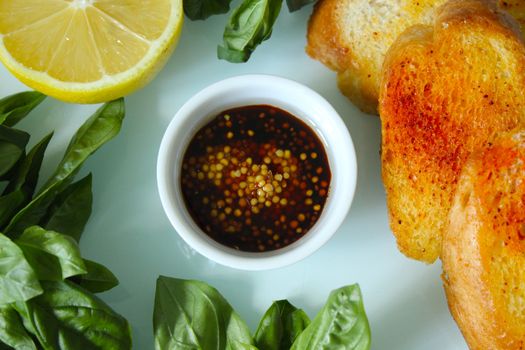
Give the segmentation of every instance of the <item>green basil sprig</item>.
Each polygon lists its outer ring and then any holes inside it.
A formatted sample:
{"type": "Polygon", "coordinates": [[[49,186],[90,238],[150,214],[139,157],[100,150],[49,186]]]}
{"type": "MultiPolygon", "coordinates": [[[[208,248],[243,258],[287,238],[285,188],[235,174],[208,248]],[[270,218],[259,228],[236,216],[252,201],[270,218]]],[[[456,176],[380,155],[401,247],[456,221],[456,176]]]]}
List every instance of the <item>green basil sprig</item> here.
{"type": "Polygon", "coordinates": [[[157,350],[184,349],[255,349],[249,329],[244,322],[217,290],[203,282],[178,279],[160,276],[157,281],[155,298],[154,319],[155,345],[157,350]]]}
{"type": "Polygon", "coordinates": [[[264,41],[270,38],[273,26],[280,12],[282,0],[243,0],[239,7],[236,8],[231,15],[225,29],[223,36],[223,45],[218,47],[218,57],[235,63],[246,62],[249,58],[256,47],[264,41]]]}
{"type": "Polygon", "coordinates": [[[0,100],[0,124],[12,127],[25,117],[47,97],[40,92],[32,91],[27,91],[8,96],[0,100]]]}
{"type": "Polygon", "coordinates": [[[350,285],[333,291],[330,295],[325,305],[312,322],[299,336],[290,350],[316,349],[335,348],[349,350],[366,350],[370,348],[370,331],[368,321],[366,317],[360,289],[358,285],[350,285]]]}
{"type": "Polygon", "coordinates": [[[36,350],[37,348],[32,338],[26,330],[18,313],[11,305],[0,305],[0,349],[3,349],[2,344],[4,344],[8,349],[11,348],[19,349],[36,350]]]}
{"type": "Polygon", "coordinates": [[[74,178],[87,158],[119,132],[125,113],[123,99],[106,103],[81,126],[68,145],[62,160],[49,180],[35,193],[46,148],[51,140],[52,134],[47,135],[26,154],[29,135],[12,127],[45,98],[39,93],[28,92],[13,95],[0,100],[0,181],[6,182],[0,197],[0,349],[106,349],[125,350],[131,348],[131,334],[127,321],[92,294],[108,290],[118,285],[118,279],[105,267],[82,257],[78,244],[92,209],[92,179],[91,174],[74,183],[74,178]]]}
{"type": "Polygon", "coordinates": [[[84,264],[87,269],[87,273],[79,276],[75,279],[73,279],[76,283],[85,289],[93,293],[98,293],[106,291],[115,287],[120,283],[116,277],[109,269],[102,265],[90,260],[84,259],[84,264]]]}
{"type": "Polygon", "coordinates": [[[260,322],[254,336],[256,345],[261,350],[289,350],[295,340],[304,330],[310,323],[310,319],[304,311],[296,307],[286,300],[280,300],[274,302],[266,312],[260,322]]]}
{"type": "Polygon", "coordinates": [[[196,349],[201,350],[286,350],[329,349],[366,350],[370,349],[371,337],[368,322],[358,284],[335,289],[330,295],[325,305],[311,323],[307,315],[285,300],[276,301],[265,313],[252,339],[245,323],[217,290],[203,282],[160,276],[157,281],[153,321],[156,350],[196,349]]]}
{"type": "Polygon", "coordinates": [[[49,231],[37,226],[33,226],[26,229],[20,237],[15,241],[22,250],[26,259],[35,270],[40,280],[59,281],[70,277],[87,273],[78,245],[71,237],[53,231],[49,231]]]}
{"type": "Polygon", "coordinates": [[[27,330],[37,338],[41,346],[45,349],[80,349],[84,350],[111,349],[131,349],[131,340],[129,326],[126,320],[115,312],[101,300],[68,280],[56,282],[46,281],[41,282],[44,289],[43,294],[26,302],[15,303],[15,308],[22,317],[27,330]]]}
{"type": "Polygon", "coordinates": [[[34,146],[27,155],[20,162],[16,169],[16,171],[10,179],[8,185],[4,191],[4,193],[10,193],[16,191],[21,190],[26,201],[29,201],[33,195],[37,185],[38,177],[46,149],[54,133],[50,133],[34,146]]]}
{"type": "MultiPolygon", "coordinates": [[[[248,61],[251,55],[257,47],[264,41],[270,38],[274,24],[280,12],[282,4],[282,0],[243,0],[241,4],[232,12],[226,25],[223,36],[223,43],[217,47],[217,55],[219,59],[223,59],[233,63],[239,63],[248,61]]],[[[183,6],[186,16],[192,20],[203,20],[213,15],[227,13],[230,9],[231,0],[183,0],[183,6]]],[[[296,11],[307,5],[315,2],[317,0],[286,0],[287,6],[290,12],[296,11]]]]}
{"type": "Polygon", "coordinates": [[[15,165],[23,155],[26,146],[29,140],[29,134],[22,131],[1,125],[0,126],[0,177],[4,177],[15,165]]]}
{"type": "Polygon", "coordinates": [[[12,235],[19,235],[26,227],[37,224],[45,216],[48,209],[59,193],[63,191],[70,183],[86,159],[108,141],[117,135],[120,130],[121,125],[124,115],[124,101],[122,99],[106,103],[89,118],[79,129],[72,139],[64,155],[62,160],[49,180],[43,186],[35,198],[13,217],[8,225],[5,229],[5,232],[12,235]]]}
{"type": "Polygon", "coordinates": [[[47,211],[46,215],[43,219],[43,226],[47,229],[57,231],[70,236],[78,242],[91,214],[93,198],[92,193],[92,175],[88,174],[87,176],[69,186],[56,196],[55,200],[51,204],[47,211]]]}
{"type": "Polygon", "coordinates": [[[24,301],[32,298],[42,293],[42,289],[38,280],[36,273],[26,259],[21,248],[7,237],[0,232],[0,305],[12,303],[18,301],[24,301]]]}

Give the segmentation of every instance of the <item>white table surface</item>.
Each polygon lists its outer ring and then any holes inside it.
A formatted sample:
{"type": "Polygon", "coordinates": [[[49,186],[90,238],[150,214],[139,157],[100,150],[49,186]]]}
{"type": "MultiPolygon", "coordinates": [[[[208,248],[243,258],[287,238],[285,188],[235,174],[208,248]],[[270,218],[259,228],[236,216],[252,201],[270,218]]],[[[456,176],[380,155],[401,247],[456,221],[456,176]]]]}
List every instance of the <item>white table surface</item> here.
{"type": "MultiPolygon", "coordinates": [[[[313,317],[323,304],[330,291],[343,285],[359,282],[372,331],[372,350],[459,350],[467,347],[448,310],[440,278],[441,267],[439,262],[430,266],[408,259],[398,252],[394,238],[389,230],[385,204],[385,196],[380,174],[380,123],[378,118],[360,113],[337,89],[335,74],[304,53],[306,25],[312,6],[290,15],[284,5],[271,39],[262,44],[247,64],[233,64],[216,59],[216,46],[221,40],[226,16],[216,16],[205,21],[193,22],[186,19],[179,44],[167,65],[151,84],[126,98],[127,115],[120,135],[104,147],[85,164],[82,173],[94,172],[94,210],[81,242],[81,248],[84,255],[109,267],[120,278],[120,285],[112,291],[101,294],[101,298],[129,320],[132,328],[134,349],[153,349],[152,320],[155,280],[159,274],[206,281],[221,291],[254,331],[261,316],[273,300],[286,298],[313,317]],[[334,237],[313,255],[292,266],[264,272],[246,272],[220,266],[195,253],[181,240],[164,215],[156,188],[156,156],[163,133],[174,114],[187,99],[204,87],[224,78],[247,73],[273,74],[296,80],[314,89],[326,98],[341,115],[351,133],[356,150],[359,170],[356,193],[352,207],[345,221],[334,237]]],[[[48,176],[60,158],[67,142],[76,129],[97,107],[65,104],[48,98],[19,127],[32,133],[31,145],[51,130],[55,130],[55,136],[48,150],[42,177],[48,176]]],[[[0,96],[28,89],[0,65],[0,96]]]]}

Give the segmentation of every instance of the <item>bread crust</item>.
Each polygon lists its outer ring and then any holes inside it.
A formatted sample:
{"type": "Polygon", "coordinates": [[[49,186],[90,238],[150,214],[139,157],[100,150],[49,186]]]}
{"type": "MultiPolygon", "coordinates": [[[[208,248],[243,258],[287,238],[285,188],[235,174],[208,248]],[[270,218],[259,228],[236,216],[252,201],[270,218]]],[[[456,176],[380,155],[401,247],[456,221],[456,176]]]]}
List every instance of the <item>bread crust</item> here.
{"type": "Polygon", "coordinates": [[[449,307],[471,350],[516,350],[525,349],[525,130],[504,134],[480,152],[476,152],[469,160],[461,176],[451,210],[447,229],[444,234],[442,259],[444,270],[443,279],[449,307]]]}
{"type": "Polygon", "coordinates": [[[456,0],[449,2],[439,9],[433,26],[414,26],[401,35],[388,51],[383,68],[383,77],[380,96],[380,110],[382,129],[382,173],[387,199],[391,227],[401,251],[409,257],[430,263],[436,260],[441,252],[442,237],[459,175],[467,158],[472,151],[482,146],[498,132],[512,129],[525,122],[525,48],[515,21],[489,1],[479,0],[456,0]]]}
{"type": "Polygon", "coordinates": [[[522,32],[525,33],[525,1],[521,0],[500,0],[498,1],[500,8],[508,12],[519,22],[522,32]]]}
{"type": "MultiPolygon", "coordinates": [[[[306,52],[313,58],[318,60],[336,72],[339,89],[345,95],[364,112],[377,115],[378,100],[380,88],[382,66],[387,51],[398,36],[408,28],[414,25],[433,25],[437,8],[444,4],[446,0],[320,0],[315,6],[308,24],[306,52]]],[[[521,23],[525,23],[525,0],[499,0],[499,6],[514,15],[521,23]]]]}

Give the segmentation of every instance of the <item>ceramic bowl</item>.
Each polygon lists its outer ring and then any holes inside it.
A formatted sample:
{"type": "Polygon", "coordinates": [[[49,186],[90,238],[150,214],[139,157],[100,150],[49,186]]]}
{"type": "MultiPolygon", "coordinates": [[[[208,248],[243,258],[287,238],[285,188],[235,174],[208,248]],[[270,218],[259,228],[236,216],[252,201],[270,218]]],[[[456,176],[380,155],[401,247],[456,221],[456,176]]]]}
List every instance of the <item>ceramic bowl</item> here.
{"type": "Polygon", "coordinates": [[[250,270],[262,270],[276,268],[295,263],[313,253],[329,240],[343,222],[352,203],[356,186],[357,166],[354,147],[348,130],[339,115],[325,99],[313,90],[297,82],[280,77],[265,75],[244,75],[223,80],[208,86],[188,100],[174,116],[163,137],[158,155],[157,170],[157,179],[160,198],[166,214],[176,231],[188,245],[204,256],[220,264],[239,269],[250,270]],[[244,252],[222,245],[211,238],[195,223],[187,209],[183,199],[180,182],[183,156],[190,141],[196,132],[222,111],[232,108],[259,104],[268,104],[287,111],[303,121],[314,130],[325,147],[332,176],[329,192],[323,211],[315,224],[302,238],[283,248],[266,252],[244,252]]]}

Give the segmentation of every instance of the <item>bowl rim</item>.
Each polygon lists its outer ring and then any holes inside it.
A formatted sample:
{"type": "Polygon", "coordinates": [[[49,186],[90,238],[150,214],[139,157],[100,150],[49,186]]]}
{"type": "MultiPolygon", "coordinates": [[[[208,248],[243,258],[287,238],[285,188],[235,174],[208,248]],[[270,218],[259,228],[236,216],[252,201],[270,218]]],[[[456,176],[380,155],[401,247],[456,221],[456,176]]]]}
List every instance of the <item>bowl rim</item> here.
{"type": "Polygon", "coordinates": [[[222,265],[243,270],[264,270],[282,267],[295,263],[307,257],[324,245],[335,233],[345,219],[353,201],[357,180],[357,163],[354,145],[347,127],[339,115],[326,99],[310,88],[293,80],[273,75],[259,74],[246,74],[220,80],[202,89],[185,102],[175,114],[167,127],[161,142],[157,158],[157,186],[163,209],[175,230],[188,245],[205,257],[222,265]],[[250,104],[263,104],[273,101],[276,107],[286,110],[310,126],[316,133],[325,147],[332,176],[329,193],[322,213],[316,223],[305,235],[295,242],[283,248],[262,253],[241,251],[222,245],[208,236],[198,227],[189,214],[180,195],[180,162],[189,142],[197,130],[219,113],[227,109],[250,104]],[[248,94],[249,98],[236,98],[227,94],[235,91],[248,94]],[[316,105],[313,112],[306,112],[301,103],[316,105]],[[255,97],[262,92],[260,89],[267,89],[265,97],[255,97]],[[290,101],[287,97],[301,97],[300,101],[290,101]],[[205,108],[208,112],[200,115],[199,110],[205,108]],[[322,112],[322,121],[320,114],[314,116],[314,111],[322,112]],[[216,102],[218,98],[230,100],[216,102]]]}

